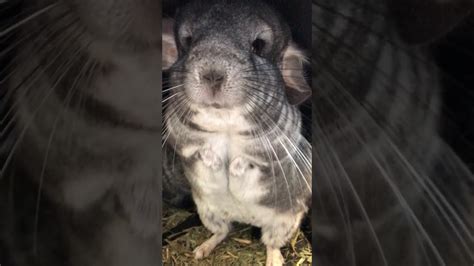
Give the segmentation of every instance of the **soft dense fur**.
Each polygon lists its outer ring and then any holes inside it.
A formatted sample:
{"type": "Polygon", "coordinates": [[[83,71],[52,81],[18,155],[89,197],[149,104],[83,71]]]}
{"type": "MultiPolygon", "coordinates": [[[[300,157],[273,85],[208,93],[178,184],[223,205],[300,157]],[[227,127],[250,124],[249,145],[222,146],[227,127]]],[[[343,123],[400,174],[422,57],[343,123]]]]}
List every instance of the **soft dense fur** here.
{"type": "Polygon", "coordinates": [[[12,265],[159,265],[160,256],[160,218],[160,154],[161,46],[160,1],[136,0],[81,1],[67,0],[30,0],[20,3],[20,14],[2,34],[8,49],[13,48],[16,53],[10,65],[2,68],[2,105],[8,103],[5,127],[11,131],[8,142],[3,142],[4,160],[2,166],[0,212],[0,240],[2,251],[1,264],[12,265]]]}
{"type": "Polygon", "coordinates": [[[472,190],[473,177],[470,171],[440,138],[437,131],[440,112],[440,73],[427,53],[426,47],[412,45],[431,41],[453,27],[459,18],[451,18],[457,1],[412,1],[384,1],[321,0],[313,2],[313,83],[317,96],[314,103],[314,143],[315,203],[313,215],[313,230],[315,237],[315,265],[368,265],[472,265],[474,260],[473,215],[474,194],[472,190]],[[435,14],[448,15],[445,20],[435,14]],[[400,13],[400,9],[414,14],[400,13]],[[416,32],[425,27],[425,32],[416,32]],[[448,12],[441,12],[444,7],[448,12]]]}
{"type": "MultiPolygon", "coordinates": [[[[312,92],[303,76],[304,55],[291,40],[289,28],[271,8],[259,1],[192,1],[177,14],[174,30],[174,39],[164,35],[164,51],[177,50],[175,62],[170,69],[170,94],[166,99],[166,132],[165,137],[167,154],[174,157],[174,163],[164,165],[165,172],[170,175],[167,179],[179,178],[183,174],[187,179],[202,222],[214,235],[195,250],[195,258],[206,257],[218,243],[223,240],[230,230],[232,222],[248,223],[262,228],[262,240],[267,247],[267,265],[281,265],[283,261],[279,250],[294,233],[306,211],[311,192],[311,146],[301,133],[301,115],[296,105],[306,100],[312,92]]],[[[165,61],[173,56],[163,55],[165,61]]]]}

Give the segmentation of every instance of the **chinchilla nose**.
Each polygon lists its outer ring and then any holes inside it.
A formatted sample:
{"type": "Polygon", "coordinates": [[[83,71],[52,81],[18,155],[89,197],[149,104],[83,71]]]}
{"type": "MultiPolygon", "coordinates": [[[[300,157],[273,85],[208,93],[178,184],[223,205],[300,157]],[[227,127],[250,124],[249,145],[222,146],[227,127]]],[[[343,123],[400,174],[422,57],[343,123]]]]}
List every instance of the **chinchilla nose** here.
{"type": "Polygon", "coordinates": [[[214,93],[220,90],[225,80],[225,72],[214,69],[209,69],[211,70],[204,71],[201,76],[201,80],[205,86],[206,86],[214,92],[214,93]]]}

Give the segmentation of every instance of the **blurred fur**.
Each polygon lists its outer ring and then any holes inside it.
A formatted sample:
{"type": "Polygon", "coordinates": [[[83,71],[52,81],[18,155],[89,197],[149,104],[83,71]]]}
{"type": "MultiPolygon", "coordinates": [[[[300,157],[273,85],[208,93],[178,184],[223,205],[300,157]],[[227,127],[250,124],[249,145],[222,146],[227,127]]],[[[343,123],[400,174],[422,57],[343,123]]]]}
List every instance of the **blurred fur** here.
{"type": "Polygon", "coordinates": [[[2,251],[0,263],[16,265],[157,265],[160,259],[160,168],[159,155],[160,151],[161,79],[159,75],[161,51],[159,15],[162,11],[158,2],[142,0],[133,1],[113,0],[107,1],[36,0],[19,2],[17,15],[0,30],[0,37],[6,46],[0,51],[1,55],[13,55],[9,63],[2,66],[2,131],[9,134],[2,143],[2,157],[0,187],[0,240],[2,251]]]}
{"type": "MultiPolygon", "coordinates": [[[[441,108],[440,73],[424,46],[409,46],[399,34],[411,28],[398,28],[396,13],[387,1],[354,1],[348,0],[330,1],[313,1],[313,85],[315,89],[313,136],[315,197],[313,220],[316,265],[472,265],[474,260],[473,213],[474,193],[472,189],[473,175],[466,166],[439,137],[438,128],[441,108]]],[[[433,27],[442,22],[424,9],[412,9],[419,11],[418,16],[435,21],[433,27]]],[[[431,40],[432,35],[423,35],[417,42],[431,40]]],[[[443,25],[440,30],[451,26],[443,25]]],[[[420,28],[413,24],[415,31],[420,28]]]]}

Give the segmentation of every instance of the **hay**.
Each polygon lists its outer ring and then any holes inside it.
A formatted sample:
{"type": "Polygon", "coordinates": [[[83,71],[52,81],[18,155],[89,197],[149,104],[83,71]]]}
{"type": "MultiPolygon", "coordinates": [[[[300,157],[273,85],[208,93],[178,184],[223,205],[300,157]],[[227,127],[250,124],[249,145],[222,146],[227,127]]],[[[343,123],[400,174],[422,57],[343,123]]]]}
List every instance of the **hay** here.
{"type": "MultiPolygon", "coordinates": [[[[201,226],[185,229],[179,237],[170,241],[166,241],[167,245],[163,246],[163,265],[265,265],[265,247],[260,240],[253,238],[251,234],[251,227],[244,225],[237,225],[229,236],[213,251],[209,257],[199,261],[194,259],[192,251],[212,235],[208,230],[201,226]]],[[[312,265],[312,252],[311,245],[302,232],[299,230],[290,243],[281,250],[285,259],[286,265],[312,265]]],[[[186,211],[165,207],[163,217],[163,226],[164,232],[168,231],[191,215],[192,213],[186,211]]]]}

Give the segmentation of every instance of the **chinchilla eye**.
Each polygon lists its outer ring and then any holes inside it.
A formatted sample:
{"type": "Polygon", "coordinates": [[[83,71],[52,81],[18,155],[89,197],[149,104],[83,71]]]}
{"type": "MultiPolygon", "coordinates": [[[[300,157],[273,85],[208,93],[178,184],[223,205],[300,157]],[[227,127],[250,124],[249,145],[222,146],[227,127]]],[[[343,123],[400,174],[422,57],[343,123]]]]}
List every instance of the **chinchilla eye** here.
{"type": "Polygon", "coordinates": [[[252,52],[257,55],[261,57],[266,46],[266,41],[260,38],[256,38],[252,43],[252,52]]]}
{"type": "Polygon", "coordinates": [[[181,41],[184,48],[187,49],[191,46],[193,40],[192,36],[187,36],[181,39],[183,40],[181,41]]]}

